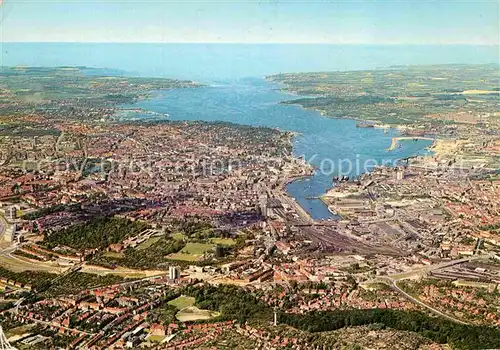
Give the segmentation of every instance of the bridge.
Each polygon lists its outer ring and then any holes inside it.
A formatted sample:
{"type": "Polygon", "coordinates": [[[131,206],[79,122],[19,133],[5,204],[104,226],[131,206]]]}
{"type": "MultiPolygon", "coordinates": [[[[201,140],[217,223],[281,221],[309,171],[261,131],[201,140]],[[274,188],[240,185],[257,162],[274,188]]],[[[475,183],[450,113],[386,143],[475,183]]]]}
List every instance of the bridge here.
{"type": "Polygon", "coordinates": [[[399,141],[408,140],[415,140],[413,141],[422,140],[435,141],[435,139],[430,137],[410,136],[406,136],[402,137],[396,137],[392,138],[392,141],[391,145],[387,150],[387,151],[391,151],[395,149],[396,149],[397,146],[399,141]]]}

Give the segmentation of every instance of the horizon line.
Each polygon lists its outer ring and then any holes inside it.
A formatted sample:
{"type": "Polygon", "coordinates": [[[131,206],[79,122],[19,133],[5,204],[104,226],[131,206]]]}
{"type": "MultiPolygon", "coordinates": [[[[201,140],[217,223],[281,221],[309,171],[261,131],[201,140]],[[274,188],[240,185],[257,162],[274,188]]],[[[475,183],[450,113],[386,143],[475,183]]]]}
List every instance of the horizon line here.
{"type": "Polygon", "coordinates": [[[0,45],[3,44],[187,44],[198,45],[202,44],[213,45],[347,45],[386,46],[401,46],[405,45],[412,46],[494,46],[500,46],[500,42],[495,44],[491,43],[412,43],[343,43],[311,42],[238,42],[202,41],[198,42],[190,41],[170,41],[166,42],[162,41],[150,41],[146,42],[122,41],[0,41],[0,45]]]}

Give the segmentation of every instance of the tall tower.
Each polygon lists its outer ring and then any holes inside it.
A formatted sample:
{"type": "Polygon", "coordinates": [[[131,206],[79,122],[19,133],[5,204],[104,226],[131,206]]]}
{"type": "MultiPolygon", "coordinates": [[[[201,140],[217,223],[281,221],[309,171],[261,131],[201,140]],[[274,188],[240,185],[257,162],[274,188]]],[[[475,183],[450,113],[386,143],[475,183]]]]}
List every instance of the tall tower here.
{"type": "Polygon", "coordinates": [[[278,322],[277,312],[277,308],[275,306],[273,310],[274,312],[274,323],[273,321],[274,326],[277,326],[278,322]]]}
{"type": "Polygon", "coordinates": [[[399,181],[403,180],[405,176],[404,169],[405,168],[397,168],[396,173],[396,180],[399,181]]]}
{"type": "Polygon", "coordinates": [[[268,199],[267,193],[259,196],[259,203],[260,209],[262,216],[267,217],[268,215],[267,205],[268,199]]]}
{"type": "Polygon", "coordinates": [[[174,280],[178,279],[180,276],[180,268],[177,266],[169,266],[169,279],[174,280]]]}
{"type": "Polygon", "coordinates": [[[17,217],[17,208],[14,206],[8,207],[5,213],[6,219],[10,220],[11,221],[16,219],[17,217]]]}
{"type": "Polygon", "coordinates": [[[0,326],[0,350],[16,350],[18,349],[12,346],[11,346],[6,337],[3,331],[3,329],[1,325],[0,326]]]}

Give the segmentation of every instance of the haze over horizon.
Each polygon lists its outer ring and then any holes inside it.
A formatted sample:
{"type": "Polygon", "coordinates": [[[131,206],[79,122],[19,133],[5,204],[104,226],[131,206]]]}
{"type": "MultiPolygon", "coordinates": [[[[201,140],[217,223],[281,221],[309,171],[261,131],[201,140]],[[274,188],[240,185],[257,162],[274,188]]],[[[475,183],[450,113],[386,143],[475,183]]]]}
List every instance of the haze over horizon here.
{"type": "Polygon", "coordinates": [[[300,2],[265,1],[199,2],[157,1],[78,1],[6,0],[1,8],[0,42],[51,42],[182,43],[266,43],[404,45],[499,45],[499,3],[495,1],[427,1],[423,2],[411,1],[300,2]]]}

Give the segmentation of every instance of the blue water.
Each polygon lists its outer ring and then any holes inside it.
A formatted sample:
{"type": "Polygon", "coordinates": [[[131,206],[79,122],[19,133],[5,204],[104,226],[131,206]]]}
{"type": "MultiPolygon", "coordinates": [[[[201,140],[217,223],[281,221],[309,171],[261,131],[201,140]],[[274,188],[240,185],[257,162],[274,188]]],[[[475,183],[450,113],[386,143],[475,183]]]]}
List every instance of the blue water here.
{"type": "Polygon", "coordinates": [[[106,68],[115,75],[116,70],[123,70],[129,75],[193,79],[210,85],[194,89],[183,89],[157,93],[153,99],[140,102],[138,107],[162,113],[168,113],[173,120],[219,120],[257,126],[264,126],[299,132],[294,141],[294,155],[301,156],[320,169],[312,178],[294,182],[288,186],[289,193],[316,219],[330,218],[331,214],[319,200],[309,198],[321,195],[332,186],[332,177],[341,172],[352,176],[367,170],[363,165],[368,160],[373,160],[372,165],[426,152],[425,148],[430,142],[422,141],[402,143],[402,147],[390,152],[386,152],[396,131],[385,134],[379,129],[357,129],[355,121],[330,119],[312,111],[305,110],[297,106],[279,105],[281,101],[295,98],[278,91],[278,86],[256,77],[282,72],[373,69],[393,65],[462,63],[499,63],[499,46],[477,46],[457,45],[447,46],[397,45],[375,46],[371,45],[227,44],[85,44],[51,43],[2,43],[0,47],[0,65],[59,66],[81,66],[106,68]],[[351,160],[355,168],[348,169],[345,161],[341,167],[338,160],[351,160]]]}
{"type": "Polygon", "coordinates": [[[142,76],[156,76],[193,79],[204,81],[219,79],[250,77],[261,77],[265,75],[282,72],[297,72],[335,70],[353,70],[372,69],[394,65],[459,63],[499,63],[499,51],[497,46],[449,45],[338,45],[316,44],[133,44],[83,43],[0,43],[0,65],[58,66],[65,65],[120,69],[142,76]]]}
{"type": "Polygon", "coordinates": [[[210,86],[192,89],[181,89],[157,93],[155,97],[149,100],[142,101],[134,106],[161,113],[169,113],[169,120],[189,120],[222,121],[255,126],[263,126],[298,132],[300,134],[295,138],[293,151],[296,156],[302,156],[317,168],[315,174],[312,178],[296,181],[288,185],[288,192],[316,219],[326,219],[333,216],[319,199],[310,198],[320,196],[332,187],[332,177],[340,174],[357,175],[370,169],[376,164],[388,163],[393,164],[395,160],[424,152],[430,141],[404,142],[400,148],[390,152],[386,151],[397,132],[393,130],[386,134],[381,129],[372,129],[356,128],[356,122],[352,120],[343,120],[327,118],[314,111],[306,110],[298,106],[278,104],[279,102],[295,98],[291,95],[282,93],[278,90],[280,86],[258,78],[246,78],[244,79],[221,81],[210,86]],[[352,162],[352,168],[348,167],[348,162],[352,162]],[[373,161],[368,163],[364,166],[367,160],[373,161]]]}

